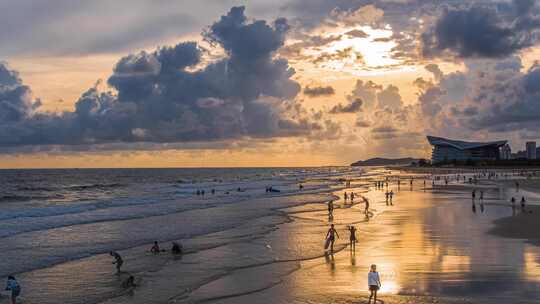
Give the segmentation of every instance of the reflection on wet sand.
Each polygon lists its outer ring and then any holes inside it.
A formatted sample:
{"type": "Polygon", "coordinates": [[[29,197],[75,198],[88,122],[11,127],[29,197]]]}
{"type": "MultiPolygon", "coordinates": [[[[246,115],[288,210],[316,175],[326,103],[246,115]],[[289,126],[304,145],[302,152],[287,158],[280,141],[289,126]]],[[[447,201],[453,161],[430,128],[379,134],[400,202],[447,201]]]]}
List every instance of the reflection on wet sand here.
{"type": "MultiPolygon", "coordinates": [[[[530,293],[530,286],[539,281],[540,271],[538,265],[539,249],[517,240],[505,239],[487,233],[495,219],[512,215],[512,210],[506,202],[507,198],[500,188],[492,184],[483,185],[486,198],[476,202],[478,213],[471,212],[470,187],[466,185],[452,184],[431,189],[414,186],[398,189],[396,184],[390,183],[388,189],[372,189],[365,195],[370,201],[375,214],[374,218],[357,225],[359,233],[355,251],[341,251],[325,257],[324,269],[318,260],[303,261],[301,269],[283,281],[292,298],[311,298],[324,297],[330,294],[338,295],[365,296],[367,292],[367,272],[370,264],[376,264],[381,276],[382,286],[379,296],[384,300],[385,295],[437,296],[443,298],[467,297],[476,301],[489,299],[491,303],[505,303],[510,299],[526,298],[540,300],[540,292],[530,293]],[[386,205],[385,192],[391,190],[395,192],[394,205],[386,205]]],[[[339,208],[334,211],[334,223],[339,231],[345,231],[347,225],[363,217],[361,204],[345,209],[339,208]]],[[[423,181],[419,180],[417,184],[422,185],[423,181]]]]}

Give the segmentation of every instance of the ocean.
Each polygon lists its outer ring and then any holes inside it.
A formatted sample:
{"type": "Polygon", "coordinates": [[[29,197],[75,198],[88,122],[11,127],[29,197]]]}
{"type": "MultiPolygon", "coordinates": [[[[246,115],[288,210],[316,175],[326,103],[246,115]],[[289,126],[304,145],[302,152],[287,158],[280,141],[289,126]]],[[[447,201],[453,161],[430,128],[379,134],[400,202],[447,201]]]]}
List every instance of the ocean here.
{"type": "Polygon", "coordinates": [[[145,256],[138,258],[137,249],[158,241],[167,246],[174,240],[182,242],[188,252],[194,252],[226,243],[226,239],[208,240],[212,234],[228,231],[252,221],[249,229],[258,230],[284,220],[275,218],[278,209],[312,203],[323,202],[331,198],[328,192],[330,188],[339,186],[343,178],[358,176],[363,170],[345,167],[341,168],[278,168],[204,169],[132,169],[0,170],[0,249],[2,260],[0,264],[0,278],[14,273],[27,277],[23,295],[27,303],[96,303],[122,293],[111,274],[110,258],[105,254],[112,250],[124,252],[127,265],[139,264],[131,272],[138,273],[151,270],[161,264],[151,262],[145,265],[145,256]],[[268,193],[264,190],[270,186],[281,191],[268,193]],[[205,196],[195,193],[205,190],[205,196]],[[300,182],[304,188],[299,190],[300,182]]]}

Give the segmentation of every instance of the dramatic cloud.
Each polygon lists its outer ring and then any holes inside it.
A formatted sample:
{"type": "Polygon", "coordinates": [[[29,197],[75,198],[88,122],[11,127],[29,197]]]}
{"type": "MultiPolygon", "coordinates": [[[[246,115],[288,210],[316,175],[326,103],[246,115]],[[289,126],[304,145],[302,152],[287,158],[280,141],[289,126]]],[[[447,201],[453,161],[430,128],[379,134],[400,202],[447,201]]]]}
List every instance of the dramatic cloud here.
{"type": "Polygon", "coordinates": [[[502,4],[497,12],[494,8],[477,6],[455,9],[446,9],[433,26],[421,36],[423,44],[422,50],[425,57],[438,56],[448,52],[463,58],[476,57],[485,57],[490,58],[507,56],[519,50],[533,45],[538,39],[535,33],[540,26],[540,22],[533,14],[534,1],[523,0],[514,2],[515,8],[515,14],[510,14],[509,9],[502,4]]]}
{"type": "Polygon", "coordinates": [[[0,123],[5,124],[17,123],[26,119],[31,116],[35,109],[40,106],[40,100],[36,101],[32,100],[32,95],[29,87],[24,85],[16,72],[9,70],[5,63],[0,62],[0,123]]]}
{"type": "Polygon", "coordinates": [[[86,144],[146,142],[158,143],[223,140],[250,137],[258,138],[309,135],[311,131],[328,132],[327,127],[337,128],[333,125],[311,121],[309,116],[294,99],[300,90],[299,84],[290,78],[296,73],[289,66],[287,60],[274,58],[274,54],[284,43],[285,35],[289,28],[286,19],[278,19],[271,25],[262,20],[247,21],[243,7],[236,7],[206,30],[204,35],[206,40],[226,51],[226,57],[193,71],[201,62],[202,51],[195,42],[181,43],[173,47],[163,47],[151,53],[143,52],[129,55],[119,60],[108,82],[115,92],[101,92],[96,88],[91,88],[81,96],[75,105],[75,111],[55,115],[34,111],[40,102],[31,100],[28,87],[24,86],[18,76],[2,65],[0,71],[0,146],[86,144]]]}
{"type": "Polygon", "coordinates": [[[311,97],[315,97],[333,95],[335,94],[335,89],[331,86],[313,86],[315,87],[306,86],[304,89],[303,93],[311,97]]]}
{"type": "Polygon", "coordinates": [[[361,99],[357,99],[346,105],[343,105],[340,103],[330,109],[329,114],[333,114],[354,113],[362,111],[362,106],[363,102],[361,99]]]}
{"type": "Polygon", "coordinates": [[[481,112],[475,107],[466,108],[463,112],[463,116],[472,116],[469,121],[471,125],[474,129],[486,129],[497,132],[505,132],[515,130],[526,130],[535,131],[538,135],[540,128],[540,66],[536,65],[529,69],[526,73],[517,73],[502,81],[495,79],[485,80],[490,86],[483,86],[478,90],[473,98],[475,103],[482,106],[481,112]]]}

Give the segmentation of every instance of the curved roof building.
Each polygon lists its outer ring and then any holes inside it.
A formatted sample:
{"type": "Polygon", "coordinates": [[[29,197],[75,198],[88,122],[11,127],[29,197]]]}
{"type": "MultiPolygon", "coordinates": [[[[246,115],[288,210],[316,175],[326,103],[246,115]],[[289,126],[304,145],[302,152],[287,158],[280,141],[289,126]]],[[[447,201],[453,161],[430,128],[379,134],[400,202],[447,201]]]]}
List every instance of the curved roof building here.
{"type": "Polygon", "coordinates": [[[454,161],[465,161],[496,160],[500,158],[500,148],[508,142],[505,140],[489,142],[470,142],[454,140],[439,137],[427,136],[429,143],[433,146],[432,155],[432,164],[454,161]]]}

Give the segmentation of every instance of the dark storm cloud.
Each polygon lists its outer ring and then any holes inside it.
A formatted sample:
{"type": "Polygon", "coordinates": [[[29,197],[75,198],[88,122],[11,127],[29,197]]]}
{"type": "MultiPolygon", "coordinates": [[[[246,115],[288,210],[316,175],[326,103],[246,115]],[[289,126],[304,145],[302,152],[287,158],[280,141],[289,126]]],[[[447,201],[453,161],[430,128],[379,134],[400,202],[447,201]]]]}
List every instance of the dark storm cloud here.
{"type": "Polygon", "coordinates": [[[362,111],[363,100],[359,99],[359,98],[354,100],[348,104],[344,105],[340,103],[330,109],[329,114],[333,114],[354,113],[362,111]]]}
{"type": "Polygon", "coordinates": [[[446,9],[431,28],[422,34],[422,54],[427,57],[438,56],[449,52],[463,58],[476,57],[482,57],[493,58],[507,56],[517,51],[530,46],[538,41],[536,31],[540,24],[535,16],[534,1],[522,0],[513,2],[513,7],[509,8],[501,3],[497,8],[481,6],[476,6],[465,8],[456,8],[446,9]]]}
{"type": "Polygon", "coordinates": [[[331,86],[306,86],[303,91],[304,94],[311,97],[315,97],[333,95],[335,94],[335,89],[331,86]]]}
{"type": "Polygon", "coordinates": [[[310,121],[309,116],[294,100],[300,89],[300,85],[290,78],[295,74],[285,59],[275,59],[273,55],[283,44],[288,27],[286,20],[278,18],[272,25],[260,20],[248,20],[242,7],[235,7],[205,31],[205,39],[226,50],[226,58],[212,63],[203,68],[192,71],[186,70],[199,64],[201,59],[201,50],[195,42],[181,43],[173,47],[162,47],[151,53],[143,52],[126,56],[118,61],[108,83],[117,93],[101,92],[96,88],[91,88],[81,96],[75,105],[75,111],[60,114],[34,113],[35,106],[39,102],[29,100],[29,91],[15,74],[4,67],[0,69],[1,97],[0,117],[5,117],[0,124],[0,146],[43,145],[127,143],[140,142],[160,143],[202,141],[213,141],[251,137],[257,138],[305,135],[312,130],[319,132],[328,131],[325,126],[310,121]]]}
{"type": "Polygon", "coordinates": [[[475,102],[483,106],[477,114],[470,118],[469,123],[473,129],[486,129],[492,131],[500,132],[516,130],[527,130],[536,131],[540,129],[540,66],[535,65],[524,74],[520,73],[516,74],[512,77],[501,82],[495,80],[491,80],[488,86],[483,86],[479,91],[475,97],[475,102]]]}
{"type": "Polygon", "coordinates": [[[31,92],[29,87],[24,85],[16,72],[9,70],[5,63],[0,62],[0,123],[8,124],[17,123],[25,119],[31,115],[35,108],[39,106],[40,104],[39,100],[35,101],[31,99],[31,92]]]}

